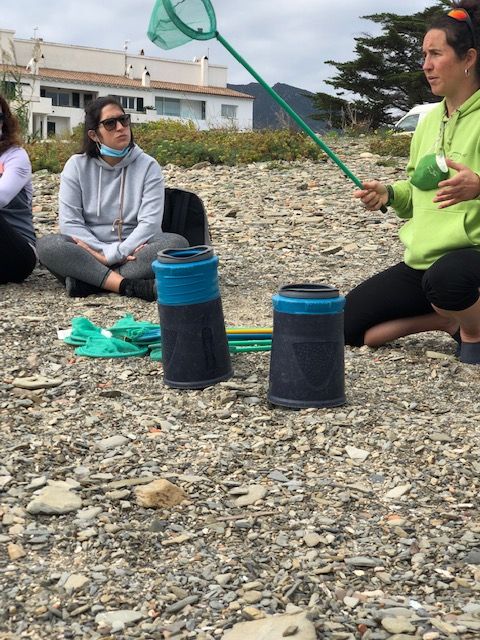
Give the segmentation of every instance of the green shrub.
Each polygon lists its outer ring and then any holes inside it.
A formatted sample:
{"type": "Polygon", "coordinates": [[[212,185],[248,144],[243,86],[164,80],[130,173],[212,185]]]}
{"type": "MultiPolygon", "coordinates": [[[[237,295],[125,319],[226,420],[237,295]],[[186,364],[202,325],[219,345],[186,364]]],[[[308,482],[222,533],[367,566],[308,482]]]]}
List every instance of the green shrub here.
{"type": "Polygon", "coordinates": [[[408,157],[410,148],[411,136],[407,135],[395,135],[390,132],[382,134],[379,134],[371,139],[370,146],[370,151],[379,155],[385,156],[408,157]]]}
{"type": "MultiPolygon", "coordinates": [[[[258,162],[291,161],[304,158],[318,160],[324,157],[322,150],[305,134],[286,129],[253,131],[242,132],[230,129],[197,130],[192,123],[183,123],[176,121],[163,120],[133,126],[134,138],[138,145],[148,154],[156,158],[161,165],[172,163],[185,168],[204,161],[217,165],[231,165],[258,162]]],[[[76,127],[70,139],[67,143],[58,140],[36,141],[26,146],[32,162],[33,170],[46,169],[52,172],[60,172],[67,159],[81,147],[82,127],[76,127]]]]}
{"type": "Polygon", "coordinates": [[[137,126],[134,130],[135,140],[145,151],[157,159],[160,164],[172,163],[180,166],[189,167],[198,162],[207,161],[213,164],[235,165],[261,161],[292,160],[303,158],[318,160],[322,155],[322,151],[304,134],[287,130],[269,130],[241,132],[230,129],[214,129],[206,131],[198,131],[194,125],[168,121],[160,121],[137,126]]]}
{"type": "Polygon", "coordinates": [[[71,155],[78,151],[79,146],[78,142],[72,141],[66,142],[54,139],[50,139],[45,141],[34,141],[24,146],[29,155],[32,165],[32,170],[37,171],[41,169],[46,169],[53,173],[57,173],[61,172],[65,163],[71,155]]]}

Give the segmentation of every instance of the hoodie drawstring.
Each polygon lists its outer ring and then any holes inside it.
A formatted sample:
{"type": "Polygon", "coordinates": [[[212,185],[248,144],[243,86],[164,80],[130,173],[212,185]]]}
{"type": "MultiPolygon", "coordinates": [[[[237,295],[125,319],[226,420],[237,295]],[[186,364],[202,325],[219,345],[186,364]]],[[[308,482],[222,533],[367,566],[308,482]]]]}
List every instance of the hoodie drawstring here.
{"type": "Polygon", "coordinates": [[[122,242],[123,216],[124,200],[125,180],[126,168],[128,167],[123,167],[121,175],[120,196],[119,209],[119,213],[118,217],[113,221],[112,228],[113,232],[117,226],[117,230],[119,242],[122,242]]]}
{"type": "Polygon", "coordinates": [[[97,218],[101,217],[100,216],[100,210],[101,194],[102,174],[102,168],[100,165],[99,172],[99,178],[97,194],[97,218]]]}

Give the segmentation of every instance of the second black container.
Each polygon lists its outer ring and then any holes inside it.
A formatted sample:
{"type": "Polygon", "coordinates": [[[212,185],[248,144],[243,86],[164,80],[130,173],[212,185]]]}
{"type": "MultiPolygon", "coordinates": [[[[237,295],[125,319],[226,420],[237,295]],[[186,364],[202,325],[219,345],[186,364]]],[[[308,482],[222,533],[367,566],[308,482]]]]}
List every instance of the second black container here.
{"type": "Polygon", "coordinates": [[[268,399],[273,404],[294,408],[323,407],[337,406],[345,403],[344,380],[344,358],[343,311],[345,300],[334,287],[322,284],[299,284],[284,286],[273,298],[274,315],[268,399]]]}

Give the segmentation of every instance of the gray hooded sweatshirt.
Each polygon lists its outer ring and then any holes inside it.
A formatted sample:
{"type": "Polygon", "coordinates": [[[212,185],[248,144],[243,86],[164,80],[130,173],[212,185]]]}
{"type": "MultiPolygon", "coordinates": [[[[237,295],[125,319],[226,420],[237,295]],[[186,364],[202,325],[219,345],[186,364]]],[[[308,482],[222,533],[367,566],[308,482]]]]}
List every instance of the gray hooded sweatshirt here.
{"type": "Polygon", "coordinates": [[[161,169],[156,160],[142,151],[138,146],[134,145],[127,155],[116,166],[111,166],[101,158],[92,158],[84,154],[73,155],[67,162],[61,175],[59,198],[59,224],[61,233],[80,239],[95,250],[103,253],[109,265],[120,263],[139,246],[162,234],[161,226],[164,206],[164,180],[161,169]]]}

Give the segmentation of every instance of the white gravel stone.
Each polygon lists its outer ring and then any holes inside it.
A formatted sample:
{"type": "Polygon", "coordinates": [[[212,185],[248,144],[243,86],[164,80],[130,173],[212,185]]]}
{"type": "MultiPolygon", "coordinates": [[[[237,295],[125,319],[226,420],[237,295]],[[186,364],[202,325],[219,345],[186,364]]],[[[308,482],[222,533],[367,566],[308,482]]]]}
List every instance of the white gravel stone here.
{"type": "Polygon", "coordinates": [[[370,452],[365,450],[361,449],[348,445],[345,448],[346,454],[353,460],[357,460],[362,462],[366,460],[370,454],[370,452]]]}
{"type": "Polygon", "coordinates": [[[311,621],[307,619],[307,614],[303,612],[291,615],[271,616],[258,620],[240,623],[234,626],[232,630],[227,631],[223,637],[223,640],[272,640],[277,638],[281,639],[285,631],[290,628],[296,626],[298,631],[292,636],[296,640],[316,640],[316,634],[315,627],[311,621]]]}
{"type": "Polygon", "coordinates": [[[117,610],[113,611],[103,612],[96,615],[95,622],[100,626],[108,626],[112,633],[116,633],[123,630],[127,626],[135,623],[143,619],[145,616],[140,612],[132,610],[117,610]]]}
{"type": "Polygon", "coordinates": [[[322,539],[322,537],[318,534],[314,532],[307,532],[304,536],[303,538],[306,545],[306,546],[311,547],[315,547],[321,543],[322,539]]]}
{"type": "Polygon", "coordinates": [[[72,592],[81,590],[90,581],[88,577],[82,574],[71,574],[66,581],[63,586],[66,592],[70,593],[72,592]]]}
{"type": "Polygon", "coordinates": [[[264,486],[260,485],[251,485],[247,488],[249,492],[244,495],[242,495],[235,500],[235,505],[238,507],[249,506],[254,504],[258,501],[263,499],[268,493],[268,488],[264,486]]]}
{"type": "Polygon", "coordinates": [[[385,498],[390,499],[396,499],[401,497],[409,492],[411,488],[411,484],[402,484],[404,485],[399,485],[396,487],[390,490],[385,494],[385,498]]]}
{"type": "Polygon", "coordinates": [[[126,437],[121,435],[115,435],[96,442],[95,447],[99,450],[104,452],[121,447],[127,444],[130,440],[126,437]]]}
{"type": "Polygon", "coordinates": [[[381,622],[383,627],[390,633],[397,634],[410,633],[414,633],[416,628],[409,619],[400,617],[384,617],[381,622]]]}
{"type": "Polygon", "coordinates": [[[60,487],[52,487],[48,486],[26,506],[28,513],[33,514],[59,515],[68,513],[80,509],[82,505],[82,498],[77,494],[60,487]]]}

